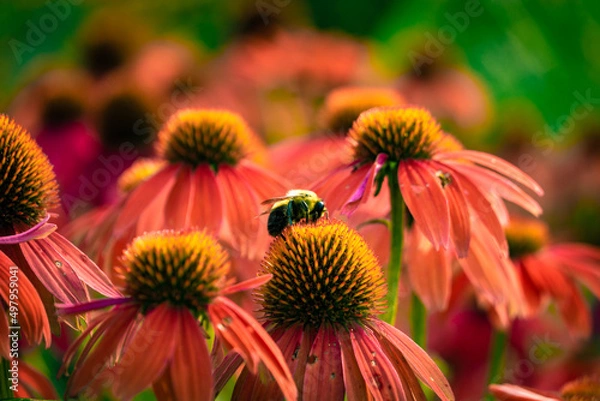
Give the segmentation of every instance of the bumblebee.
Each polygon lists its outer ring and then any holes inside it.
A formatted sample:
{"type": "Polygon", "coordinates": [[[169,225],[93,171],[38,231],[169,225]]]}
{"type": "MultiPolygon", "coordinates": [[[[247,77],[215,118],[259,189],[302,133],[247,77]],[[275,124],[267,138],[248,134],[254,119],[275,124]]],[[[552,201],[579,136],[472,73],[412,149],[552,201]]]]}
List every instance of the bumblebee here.
{"type": "Polygon", "coordinates": [[[291,189],[285,196],[268,199],[262,202],[263,205],[273,205],[269,211],[265,211],[263,214],[269,213],[267,228],[270,235],[275,237],[281,234],[288,225],[292,225],[301,221],[309,222],[313,222],[317,220],[324,214],[328,213],[324,203],[314,192],[308,190],[296,189],[291,189]]]}

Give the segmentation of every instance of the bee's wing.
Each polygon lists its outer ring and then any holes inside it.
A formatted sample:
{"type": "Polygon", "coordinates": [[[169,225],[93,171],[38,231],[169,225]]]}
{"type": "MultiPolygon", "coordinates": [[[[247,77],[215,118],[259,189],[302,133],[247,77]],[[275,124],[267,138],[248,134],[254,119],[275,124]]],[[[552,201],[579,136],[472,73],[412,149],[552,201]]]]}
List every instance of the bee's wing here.
{"type": "Polygon", "coordinates": [[[270,205],[275,203],[279,201],[286,200],[292,198],[291,196],[284,196],[280,197],[276,197],[264,200],[265,201],[261,202],[261,205],[270,205]]]}

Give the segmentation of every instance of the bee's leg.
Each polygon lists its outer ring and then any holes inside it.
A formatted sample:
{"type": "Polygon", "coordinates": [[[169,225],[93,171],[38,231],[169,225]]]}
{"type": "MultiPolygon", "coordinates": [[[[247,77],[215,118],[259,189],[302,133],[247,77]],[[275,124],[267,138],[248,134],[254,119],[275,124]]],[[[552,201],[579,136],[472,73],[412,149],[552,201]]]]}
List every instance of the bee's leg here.
{"type": "Polygon", "coordinates": [[[310,222],[310,216],[308,204],[304,201],[301,201],[300,204],[301,208],[304,213],[305,222],[308,223],[310,222]]]}

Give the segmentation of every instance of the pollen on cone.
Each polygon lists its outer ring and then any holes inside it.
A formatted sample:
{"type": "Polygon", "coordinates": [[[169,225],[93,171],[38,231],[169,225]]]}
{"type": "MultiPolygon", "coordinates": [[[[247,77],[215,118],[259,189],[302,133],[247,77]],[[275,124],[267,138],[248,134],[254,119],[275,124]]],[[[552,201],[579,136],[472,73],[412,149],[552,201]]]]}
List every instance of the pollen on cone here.
{"type": "Polygon", "coordinates": [[[283,325],[297,323],[318,327],[323,323],[349,325],[369,316],[380,313],[386,289],[383,274],[376,258],[361,236],[343,223],[321,220],[315,224],[290,226],[272,244],[263,262],[264,272],[274,276],[258,293],[265,314],[268,319],[283,325]]]}
{"type": "Polygon", "coordinates": [[[262,152],[260,142],[244,121],[239,115],[225,110],[193,109],[187,109],[177,113],[169,119],[159,134],[157,148],[158,154],[171,163],[182,162],[194,167],[205,162],[215,167],[221,164],[235,165],[244,157],[255,157],[262,152]]]}

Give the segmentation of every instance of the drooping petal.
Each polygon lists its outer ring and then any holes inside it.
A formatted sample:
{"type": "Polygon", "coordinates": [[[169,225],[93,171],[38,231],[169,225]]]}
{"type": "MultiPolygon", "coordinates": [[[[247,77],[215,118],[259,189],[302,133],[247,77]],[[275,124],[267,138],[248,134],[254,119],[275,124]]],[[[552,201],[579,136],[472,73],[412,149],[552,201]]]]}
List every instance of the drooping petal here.
{"type": "Polygon", "coordinates": [[[440,397],[442,401],[454,401],[454,396],[448,382],[440,370],[423,349],[422,349],[411,339],[399,330],[392,326],[380,320],[371,320],[370,324],[379,335],[386,337],[389,342],[398,349],[403,355],[421,381],[429,387],[440,397]]]}
{"type": "Polygon", "coordinates": [[[43,338],[47,348],[50,344],[51,338],[50,326],[43,302],[35,288],[24,273],[17,268],[7,256],[0,252],[0,295],[6,306],[9,326],[20,326],[28,340],[33,344],[39,344],[43,338]],[[15,300],[11,294],[19,296],[15,300]]]}
{"type": "Polygon", "coordinates": [[[194,193],[191,167],[182,165],[175,175],[175,180],[172,188],[169,192],[164,209],[164,220],[165,228],[179,230],[190,227],[191,223],[191,211],[194,201],[194,193]]]}
{"type": "Polygon", "coordinates": [[[507,245],[504,230],[496,213],[496,208],[492,205],[490,201],[469,178],[456,170],[452,170],[454,179],[460,180],[460,186],[463,192],[464,197],[468,202],[470,206],[470,214],[474,214],[479,220],[488,230],[497,243],[503,250],[507,250],[507,245]]]}
{"type": "Polygon", "coordinates": [[[349,333],[342,329],[338,334],[339,344],[340,342],[344,383],[346,391],[346,396],[348,401],[355,401],[372,400],[373,397],[368,390],[365,379],[362,374],[355,355],[349,333]]]}
{"type": "Polygon", "coordinates": [[[72,268],[79,279],[85,283],[91,288],[103,295],[109,297],[120,297],[120,293],[104,273],[83,253],[62,236],[57,233],[53,233],[47,239],[39,241],[45,242],[49,245],[53,245],[56,250],[72,268]]]}
{"type": "Polygon", "coordinates": [[[442,250],[436,251],[431,244],[420,232],[416,226],[411,232],[410,241],[407,241],[406,251],[407,269],[410,282],[413,289],[425,305],[429,311],[441,311],[447,308],[450,297],[452,278],[451,264],[446,251],[442,250]]]}
{"type": "Polygon", "coordinates": [[[291,188],[289,183],[283,178],[278,176],[272,172],[252,163],[245,159],[240,161],[236,167],[238,173],[254,190],[258,197],[262,200],[280,196],[286,192],[291,188]]]}
{"type": "Polygon", "coordinates": [[[386,401],[401,400],[405,399],[404,391],[399,377],[393,366],[368,328],[364,329],[358,325],[350,329],[349,336],[358,366],[367,386],[374,400],[379,401],[386,401]]]}
{"type": "Polygon", "coordinates": [[[435,173],[425,162],[409,160],[400,163],[398,169],[400,189],[406,205],[422,232],[431,242],[436,250],[441,247],[448,248],[450,229],[450,220],[448,203],[440,182],[435,173]]]}
{"type": "Polygon", "coordinates": [[[190,218],[193,225],[204,227],[211,232],[217,233],[221,225],[223,212],[222,209],[222,197],[214,173],[208,165],[199,165],[194,172],[193,181],[193,198],[190,218]]]}
{"type": "Polygon", "coordinates": [[[179,401],[209,401],[213,400],[213,379],[210,358],[205,338],[196,320],[188,310],[178,310],[180,327],[178,340],[176,344],[173,359],[170,367],[175,399],[179,401]]]}
{"type": "Polygon", "coordinates": [[[319,330],[309,354],[304,378],[303,395],[303,400],[308,401],[318,401],[323,400],[334,401],[336,400],[343,401],[345,392],[344,387],[340,345],[334,329],[322,326],[319,330]]]}
{"type": "Polygon", "coordinates": [[[46,243],[44,238],[44,240],[30,241],[19,245],[28,264],[36,276],[48,291],[61,302],[71,304],[87,301],[89,297],[87,289],[61,254],[50,244],[46,243]]]}
{"type": "Polygon", "coordinates": [[[227,166],[221,166],[217,175],[217,182],[221,192],[224,210],[229,229],[227,233],[232,237],[228,240],[231,240],[235,247],[243,253],[249,253],[252,241],[256,238],[258,229],[258,221],[255,217],[260,214],[259,203],[261,202],[251,190],[248,185],[237,173],[234,168],[227,166]]]}
{"type": "MultiPolygon", "coordinates": [[[[236,400],[257,401],[276,399],[281,399],[283,396],[278,384],[270,377],[266,377],[252,374],[246,367],[237,379],[232,398],[236,400]]],[[[281,350],[282,354],[293,372],[296,383],[300,380],[296,376],[297,370],[295,371],[296,364],[299,369],[301,364],[300,360],[302,336],[302,328],[295,326],[288,329],[282,329],[276,328],[270,331],[272,338],[278,345],[281,350]]],[[[229,356],[224,359],[225,364],[229,356]]],[[[220,372],[219,367],[216,372],[220,372]]],[[[216,380],[219,381],[219,375],[216,380]]],[[[217,389],[221,388],[218,385],[217,389]]]]}
{"type": "Polygon", "coordinates": [[[376,331],[375,334],[378,338],[382,347],[393,364],[400,377],[406,396],[406,401],[428,401],[421,387],[421,385],[414,372],[399,349],[394,346],[384,337],[379,336],[376,331]]]}
{"type": "MultiPolygon", "coordinates": [[[[119,236],[129,227],[137,222],[141,214],[150,206],[150,202],[160,196],[161,193],[169,192],[174,182],[174,177],[179,166],[175,165],[168,165],[162,169],[146,181],[140,184],[129,196],[123,207],[119,216],[115,224],[114,231],[115,235],[119,236]]],[[[156,215],[156,210],[153,211],[156,215]]]]}
{"type": "Polygon", "coordinates": [[[455,152],[441,152],[436,155],[436,158],[441,160],[460,159],[466,159],[500,173],[518,182],[534,191],[537,195],[542,196],[544,192],[540,185],[528,175],[518,168],[510,163],[496,156],[483,152],[472,150],[463,150],[455,152]]]}
{"type": "Polygon", "coordinates": [[[502,262],[502,256],[497,248],[495,243],[490,243],[486,240],[485,236],[478,233],[486,228],[474,226],[475,230],[471,239],[471,244],[469,253],[466,258],[458,259],[458,262],[469,279],[478,292],[487,302],[494,303],[502,303],[507,301],[511,296],[511,287],[509,281],[506,267],[502,262]]]}
{"type": "Polygon", "coordinates": [[[332,213],[341,210],[345,203],[356,190],[361,181],[370,173],[370,165],[359,166],[351,165],[341,167],[333,171],[329,174],[311,185],[309,189],[318,194],[324,201],[328,209],[332,213]]]}
{"type": "Polygon", "coordinates": [[[539,391],[511,384],[501,384],[503,385],[492,384],[489,387],[491,393],[500,400],[505,401],[560,401],[562,400],[558,395],[554,396],[549,394],[545,395],[539,391]]]}
{"type": "Polygon", "coordinates": [[[262,361],[279,385],[284,396],[291,400],[296,399],[298,394],[296,386],[285,360],[278,347],[261,325],[252,317],[245,312],[229,299],[220,296],[215,298],[208,308],[208,313],[216,331],[230,348],[242,355],[250,371],[257,372],[258,362],[262,361]]]}
{"type": "Polygon", "coordinates": [[[569,285],[570,281],[561,270],[555,260],[543,259],[539,258],[538,255],[529,255],[521,258],[521,265],[526,271],[535,286],[545,292],[550,294],[554,297],[560,298],[568,296],[571,292],[569,290],[569,285]]]}
{"type": "Polygon", "coordinates": [[[460,180],[454,179],[449,171],[443,164],[432,162],[433,166],[438,169],[438,173],[442,174],[449,182],[443,186],[446,197],[448,203],[450,220],[451,224],[450,231],[451,239],[458,257],[461,258],[465,257],[468,251],[470,240],[470,224],[471,226],[468,204],[463,194],[463,190],[460,184],[460,180]]]}
{"type": "Polygon", "coordinates": [[[492,171],[480,168],[481,167],[457,164],[453,166],[458,170],[462,172],[474,182],[486,189],[488,193],[496,194],[509,201],[521,207],[530,212],[533,216],[538,216],[542,214],[542,209],[538,202],[535,200],[519,187],[508,179],[492,171]]]}
{"type": "Polygon", "coordinates": [[[568,283],[565,289],[569,292],[567,294],[556,299],[558,308],[562,317],[566,323],[569,330],[572,333],[586,338],[590,336],[592,329],[592,324],[590,314],[588,311],[588,305],[580,290],[571,282],[568,283]]]}
{"type": "Polygon", "coordinates": [[[114,369],[119,372],[114,388],[115,395],[120,400],[129,400],[149,386],[160,376],[173,357],[175,345],[180,339],[180,325],[177,312],[171,307],[162,303],[146,315],[126,346],[123,354],[114,369]]]}
{"type": "Polygon", "coordinates": [[[564,273],[582,282],[593,292],[596,297],[600,298],[600,249],[588,245],[582,244],[565,243],[550,246],[546,251],[541,253],[539,257],[545,259],[554,260],[564,273]]]}
{"type": "Polygon", "coordinates": [[[51,399],[59,399],[53,384],[52,384],[47,376],[26,363],[19,363],[19,379],[21,386],[19,386],[19,390],[16,394],[17,398],[25,397],[29,398],[34,396],[31,394],[38,394],[41,398],[50,400],[51,399]],[[22,390],[24,386],[28,390],[27,395],[23,394],[22,390]]]}
{"type": "Polygon", "coordinates": [[[67,394],[70,396],[75,396],[83,389],[103,370],[108,362],[113,358],[118,348],[129,328],[133,323],[138,311],[136,306],[127,306],[123,308],[113,310],[95,319],[81,335],[75,341],[71,346],[64,358],[64,365],[69,363],[77,349],[87,337],[93,332],[89,342],[86,345],[80,355],[67,384],[67,394]]]}

